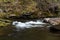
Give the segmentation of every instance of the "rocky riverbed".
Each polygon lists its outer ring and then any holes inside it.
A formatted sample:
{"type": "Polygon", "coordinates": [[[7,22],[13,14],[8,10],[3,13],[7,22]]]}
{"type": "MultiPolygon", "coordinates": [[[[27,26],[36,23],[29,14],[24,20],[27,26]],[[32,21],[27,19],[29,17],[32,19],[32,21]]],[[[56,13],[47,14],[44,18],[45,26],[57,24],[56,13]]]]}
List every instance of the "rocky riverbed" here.
{"type": "MultiPolygon", "coordinates": [[[[51,24],[49,24],[50,22],[48,22],[46,23],[46,22],[44,22],[44,19],[43,20],[42,19],[36,20],[36,19],[35,20],[24,20],[24,21],[20,21],[21,19],[20,20],[16,20],[14,21],[14,20],[12,21],[12,20],[7,20],[7,21],[5,21],[6,19],[4,20],[3,19],[0,19],[4,21],[1,21],[3,25],[0,26],[2,28],[0,28],[0,40],[37,40],[38,39],[38,40],[59,40],[60,39],[60,33],[59,33],[60,31],[55,28],[52,28],[56,26],[56,27],[59,27],[57,25],[51,25],[51,24]],[[5,22],[5,23],[4,22],[5,22]],[[4,23],[4,24],[3,24],[4,23]],[[9,24],[9,25],[8,25],[9,24]]],[[[54,19],[54,18],[53,18],[54,19]]]]}
{"type": "MultiPolygon", "coordinates": [[[[59,24],[60,22],[56,22],[59,21],[60,18],[42,18],[42,19],[36,20],[35,18],[34,20],[22,20],[20,21],[20,20],[6,20],[6,19],[0,19],[1,22],[0,27],[1,27],[1,31],[0,34],[2,34],[2,35],[6,33],[7,31],[11,30],[11,31],[19,31],[23,29],[24,30],[24,29],[35,28],[35,27],[38,27],[39,28],[39,27],[43,29],[46,28],[47,29],[47,31],[50,31],[50,27],[52,27],[52,30],[54,30],[55,31],[58,30],[59,33],[59,30],[60,30],[60,25],[59,24]],[[54,19],[56,20],[54,21],[54,19]],[[55,24],[54,26],[53,24],[55,24]],[[53,24],[50,23],[53,23],[53,24]],[[55,30],[55,29],[57,29],[55,30]],[[53,22],[52,21],[53,21],[53,22]],[[8,29],[8,30],[7,29],[8,29]],[[7,31],[6,30],[7,30],[7,31]]],[[[8,34],[9,34],[9,33],[8,34]]]]}

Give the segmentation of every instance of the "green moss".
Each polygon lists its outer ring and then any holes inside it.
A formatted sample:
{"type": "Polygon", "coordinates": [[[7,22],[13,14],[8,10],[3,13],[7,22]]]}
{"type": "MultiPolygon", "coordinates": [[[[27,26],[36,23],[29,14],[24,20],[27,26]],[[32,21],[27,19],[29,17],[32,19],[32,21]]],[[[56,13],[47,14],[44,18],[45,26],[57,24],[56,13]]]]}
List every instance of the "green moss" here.
{"type": "Polygon", "coordinates": [[[11,24],[11,21],[9,20],[4,19],[0,19],[0,26],[6,26],[11,24]]]}
{"type": "Polygon", "coordinates": [[[12,21],[11,20],[3,19],[0,18],[0,36],[3,35],[7,35],[13,32],[13,29],[15,29],[15,27],[11,25],[12,21]]]}

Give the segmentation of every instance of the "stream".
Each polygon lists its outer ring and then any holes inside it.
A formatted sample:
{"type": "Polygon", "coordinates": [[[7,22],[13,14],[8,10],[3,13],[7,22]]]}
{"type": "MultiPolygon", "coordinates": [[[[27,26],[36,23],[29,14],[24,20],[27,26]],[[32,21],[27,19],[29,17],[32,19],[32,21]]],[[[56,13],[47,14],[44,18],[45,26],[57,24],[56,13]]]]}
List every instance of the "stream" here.
{"type": "Polygon", "coordinates": [[[60,35],[58,34],[56,34],[49,32],[49,27],[51,26],[46,24],[48,23],[45,23],[41,20],[37,20],[33,21],[23,21],[25,22],[19,21],[14,21],[13,20],[12,25],[16,27],[16,29],[14,33],[10,34],[9,34],[6,36],[0,36],[0,40],[60,40],[60,35]]]}
{"type": "Polygon", "coordinates": [[[45,22],[44,24],[41,20],[38,20],[34,21],[30,21],[22,22],[14,21],[12,24],[13,26],[14,24],[17,30],[22,29],[22,30],[26,28],[29,29],[27,28],[39,27],[45,27],[43,26],[47,24],[45,22]]]}

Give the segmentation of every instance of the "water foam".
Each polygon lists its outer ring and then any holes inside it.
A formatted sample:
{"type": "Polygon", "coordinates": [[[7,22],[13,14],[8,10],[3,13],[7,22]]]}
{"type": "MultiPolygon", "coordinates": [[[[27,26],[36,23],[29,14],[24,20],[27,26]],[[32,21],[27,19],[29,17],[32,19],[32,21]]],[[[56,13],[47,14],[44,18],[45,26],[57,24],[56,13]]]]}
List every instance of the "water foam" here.
{"type": "Polygon", "coordinates": [[[21,29],[34,27],[44,27],[40,25],[45,24],[47,24],[42,22],[43,21],[36,20],[38,21],[33,21],[23,22],[25,23],[21,22],[15,21],[11,24],[14,25],[15,25],[17,29],[21,29]]]}

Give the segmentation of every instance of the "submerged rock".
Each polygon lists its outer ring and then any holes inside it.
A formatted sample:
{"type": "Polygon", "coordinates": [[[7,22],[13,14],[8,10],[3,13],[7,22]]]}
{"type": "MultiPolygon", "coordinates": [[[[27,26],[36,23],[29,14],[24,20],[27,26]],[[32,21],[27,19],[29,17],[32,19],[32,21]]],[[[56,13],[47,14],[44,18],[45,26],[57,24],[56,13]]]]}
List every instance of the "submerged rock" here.
{"type": "Polygon", "coordinates": [[[60,34],[60,25],[55,25],[48,28],[49,33],[50,32],[56,34],[60,34]]]}

